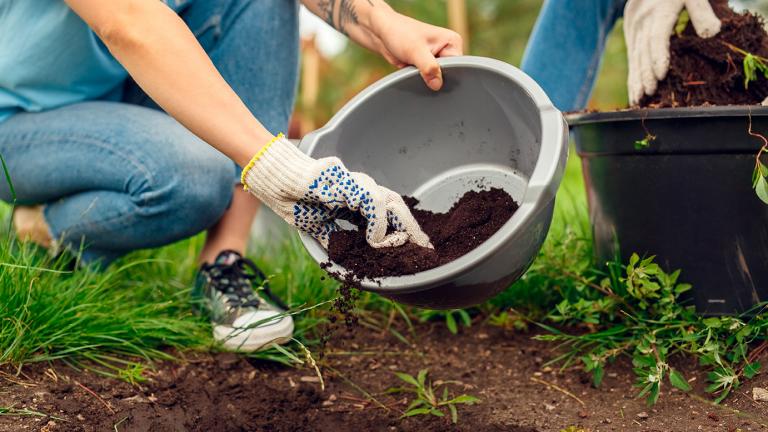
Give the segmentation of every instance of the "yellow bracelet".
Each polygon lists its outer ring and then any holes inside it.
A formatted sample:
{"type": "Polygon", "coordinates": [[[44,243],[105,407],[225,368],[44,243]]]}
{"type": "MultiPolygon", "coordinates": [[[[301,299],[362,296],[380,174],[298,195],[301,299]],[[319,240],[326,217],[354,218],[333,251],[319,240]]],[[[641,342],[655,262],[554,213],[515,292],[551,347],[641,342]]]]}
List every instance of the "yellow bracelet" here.
{"type": "Polygon", "coordinates": [[[283,133],[279,133],[276,137],[274,137],[256,153],[250,161],[245,167],[242,171],[241,176],[241,182],[245,191],[249,190],[246,184],[246,175],[262,155],[266,152],[268,148],[278,140],[284,137],[283,133]]]}

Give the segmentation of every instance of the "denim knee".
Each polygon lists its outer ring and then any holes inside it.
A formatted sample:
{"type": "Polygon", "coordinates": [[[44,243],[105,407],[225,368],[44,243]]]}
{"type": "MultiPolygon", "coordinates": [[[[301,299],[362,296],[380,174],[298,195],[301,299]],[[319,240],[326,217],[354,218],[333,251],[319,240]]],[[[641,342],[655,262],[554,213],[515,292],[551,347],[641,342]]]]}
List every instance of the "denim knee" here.
{"type": "Polygon", "coordinates": [[[234,174],[236,170],[234,163],[227,158],[214,158],[196,162],[193,167],[198,171],[182,172],[184,178],[175,184],[171,200],[177,221],[184,226],[182,237],[195,234],[214,225],[222,216],[231,203],[235,184],[234,174]]]}
{"type": "Polygon", "coordinates": [[[155,177],[156,183],[143,188],[141,192],[132,194],[134,202],[138,205],[139,214],[145,223],[149,223],[154,227],[149,231],[154,231],[164,239],[163,243],[179,240],[196,234],[212,226],[218,221],[231,203],[235,182],[235,163],[211,148],[205,148],[198,152],[190,152],[173,161],[173,165],[165,168],[164,173],[155,177]]]}

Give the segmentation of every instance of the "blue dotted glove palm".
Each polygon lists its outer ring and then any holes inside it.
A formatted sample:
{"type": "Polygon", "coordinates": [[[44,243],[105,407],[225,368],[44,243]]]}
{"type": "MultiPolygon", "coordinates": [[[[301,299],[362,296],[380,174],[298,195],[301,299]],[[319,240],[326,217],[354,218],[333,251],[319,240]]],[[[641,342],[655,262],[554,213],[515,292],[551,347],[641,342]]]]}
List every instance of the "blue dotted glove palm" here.
{"type": "Polygon", "coordinates": [[[281,135],[259,152],[243,171],[242,180],[247,189],[289,223],[310,234],[327,248],[330,233],[339,229],[335,219],[348,217],[351,212],[360,214],[367,220],[366,239],[371,246],[376,248],[398,246],[410,241],[425,247],[431,247],[428,237],[421,229],[400,195],[378,184],[370,177],[362,173],[349,171],[337,157],[314,159],[304,154],[281,135]],[[388,227],[392,228],[388,234],[388,227]]]}

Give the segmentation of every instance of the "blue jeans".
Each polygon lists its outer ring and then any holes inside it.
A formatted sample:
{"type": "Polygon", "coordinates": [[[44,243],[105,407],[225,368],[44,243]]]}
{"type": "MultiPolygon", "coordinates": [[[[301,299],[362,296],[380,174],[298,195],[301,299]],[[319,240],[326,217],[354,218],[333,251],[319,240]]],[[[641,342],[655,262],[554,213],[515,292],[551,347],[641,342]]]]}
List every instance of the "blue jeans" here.
{"type": "Polygon", "coordinates": [[[617,20],[622,14],[626,0],[545,0],[524,54],[521,69],[537,81],[548,95],[556,107],[562,111],[573,111],[585,109],[599,71],[600,62],[607,38],[617,20]]]}
{"type": "MultiPolygon", "coordinates": [[[[0,152],[6,160],[20,205],[44,204],[44,215],[54,239],[75,250],[84,244],[83,260],[108,262],[132,250],[160,246],[194,235],[217,222],[229,205],[235,184],[239,179],[239,168],[225,156],[198,138],[159,108],[129,79],[121,89],[123,102],[89,101],[39,113],[19,113],[0,124],[0,152]]],[[[294,102],[298,67],[298,12],[296,0],[193,0],[185,3],[179,12],[223,76],[259,120],[273,133],[286,130],[294,102]]],[[[9,202],[12,198],[8,185],[2,180],[0,198],[9,202]]]]}

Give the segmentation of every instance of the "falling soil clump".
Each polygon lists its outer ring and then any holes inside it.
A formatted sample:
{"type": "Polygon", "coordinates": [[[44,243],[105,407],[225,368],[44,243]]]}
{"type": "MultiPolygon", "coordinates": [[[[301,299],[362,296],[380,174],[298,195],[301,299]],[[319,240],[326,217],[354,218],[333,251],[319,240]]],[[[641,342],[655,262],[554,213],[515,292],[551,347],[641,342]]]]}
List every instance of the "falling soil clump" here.
{"type": "Polygon", "coordinates": [[[425,248],[411,243],[398,247],[374,249],[367,244],[364,229],[340,231],[331,234],[328,251],[330,260],[342,266],[356,278],[408,275],[434,268],[453,261],[474,249],[497,232],[518,209],[518,205],[506,191],[496,188],[488,190],[466,192],[447,213],[436,213],[415,208],[419,202],[415,198],[404,197],[416,220],[432,242],[434,249],[425,248]]]}
{"type": "Polygon", "coordinates": [[[746,87],[743,63],[745,55],[737,49],[768,59],[768,34],[765,30],[763,20],[760,16],[747,12],[739,14],[729,7],[727,0],[712,0],[711,3],[716,14],[722,23],[721,31],[713,37],[704,39],[697,36],[692,24],[688,23],[683,31],[671,37],[670,56],[670,67],[666,78],[659,83],[657,92],[651,96],[643,96],[639,106],[648,108],[715,105],[760,104],[768,94],[768,80],[758,71],[756,81],[750,81],[746,87]]]}
{"type": "Polygon", "coordinates": [[[351,331],[358,322],[358,316],[354,313],[355,303],[360,298],[360,293],[354,286],[352,281],[346,281],[338,288],[339,296],[334,302],[334,308],[342,317],[347,330],[351,331]]]}
{"type": "Polygon", "coordinates": [[[345,276],[334,275],[342,282],[338,289],[338,296],[333,302],[333,314],[329,315],[329,323],[322,327],[319,340],[319,357],[321,360],[325,358],[326,348],[329,342],[334,338],[341,326],[342,321],[347,333],[350,334],[359,322],[359,318],[355,311],[356,302],[360,296],[360,291],[355,287],[359,284],[353,275],[349,274],[345,276]]]}

